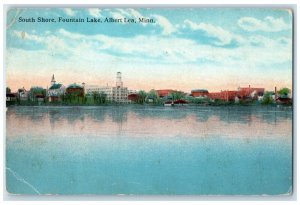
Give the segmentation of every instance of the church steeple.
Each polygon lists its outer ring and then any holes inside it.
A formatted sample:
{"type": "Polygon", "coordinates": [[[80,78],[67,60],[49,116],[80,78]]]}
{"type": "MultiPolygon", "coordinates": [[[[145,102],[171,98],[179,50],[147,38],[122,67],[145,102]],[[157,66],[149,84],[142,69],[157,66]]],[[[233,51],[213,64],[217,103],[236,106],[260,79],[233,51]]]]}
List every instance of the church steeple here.
{"type": "Polygon", "coordinates": [[[55,84],[56,83],[55,78],[53,73],[51,81],[51,85],[55,84]]]}

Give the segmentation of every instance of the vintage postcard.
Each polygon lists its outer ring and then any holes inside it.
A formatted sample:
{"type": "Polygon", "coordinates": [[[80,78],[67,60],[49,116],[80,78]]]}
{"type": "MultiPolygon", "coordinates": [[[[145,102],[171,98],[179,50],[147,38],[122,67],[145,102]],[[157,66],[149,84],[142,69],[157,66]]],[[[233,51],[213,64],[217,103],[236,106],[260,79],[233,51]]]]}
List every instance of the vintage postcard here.
{"type": "Polygon", "coordinates": [[[293,189],[293,10],[285,8],[101,8],[25,8],[9,7],[6,12],[6,37],[5,62],[6,84],[6,158],[5,166],[6,189],[9,194],[42,195],[79,195],[84,194],[107,195],[248,195],[292,195],[293,189]]]}

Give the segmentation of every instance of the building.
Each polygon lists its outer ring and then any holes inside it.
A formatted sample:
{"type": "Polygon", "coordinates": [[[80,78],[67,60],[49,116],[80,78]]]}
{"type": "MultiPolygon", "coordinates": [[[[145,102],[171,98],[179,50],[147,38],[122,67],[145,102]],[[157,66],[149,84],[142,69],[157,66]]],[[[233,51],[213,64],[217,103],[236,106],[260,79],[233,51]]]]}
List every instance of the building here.
{"type": "Polygon", "coordinates": [[[279,104],[288,105],[292,105],[293,101],[290,94],[289,93],[279,94],[277,90],[277,87],[275,87],[274,98],[275,98],[275,102],[279,104]]]}
{"type": "Polygon", "coordinates": [[[280,104],[291,105],[292,105],[292,99],[288,96],[281,96],[276,99],[276,103],[280,104]]]}
{"type": "Polygon", "coordinates": [[[85,99],[84,96],[84,87],[78,84],[74,83],[72,84],[70,84],[66,89],[64,96],[64,101],[70,103],[75,103],[75,104],[79,103],[83,103],[85,99]]]}
{"type": "Polygon", "coordinates": [[[113,87],[113,92],[112,90],[113,94],[112,98],[113,100],[111,101],[115,102],[120,103],[129,103],[128,98],[128,91],[126,87],[113,87]]]}
{"type": "MultiPolygon", "coordinates": [[[[218,100],[229,101],[234,101],[236,102],[240,100],[245,100],[243,101],[252,100],[258,100],[262,98],[264,94],[264,88],[253,88],[249,85],[248,87],[241,87],[236,91],[231,91],[227,90],[219,92],[208,93],[208,97],[213,100],[220,99],[218,100]]],[[[200,92],[198,92],[197,95],[200,95],[200,92]]]]}
{"type": "Polygon", "coordinates": [[[264,94],[265,90],[264,88],[253,88],[249,85],[248,87],[239,87],[238,90],[238,97],[241,99],[256,99],[256,100],[261,98],[264,94]]]}
{"type": "Polygon", "coordinates": [[[209,90],[203,89],[195,89],[191,91],[191,96],[196,97],[208,97],[209,92],[207,91],[209,90]]]}
{"type": "Polygon", "coordinates": [[[159,90],[156,90],[157,93],[160,98],[163,98],[168,96],[172,93],[177,91],[176,90],[168,89],[163,89],[159,90]]]}
{"type": "Polygon", "coordinates": [[[217,100],[215,99],[226,101],[236,101],[236,99],[238,91],[227,91],[229,90],[225,91],[217,92],[208,93],[208,97],[213,100],[217,100]]]}
{"type": "Polygon", "coordinates": [[[138,91],[136,90],[131,89],[129,90],[128,88],[128,95],[133,94],[138,94],[138,91]]]}
{"type": "Polygon", "coordinates": [[[16,102],[17,99],[16,94],[12,93],[6,93],[6,102],[16,102]]]}
{"type": "Polygon", "coordinates": [[[139,98],[139,95],[135,93],[130,94],[128,96],[128,100],[131,102],[137,102],[139,98]]]}
{"type": "Polygon", "coordinates": [[[84,97],[84,87],[75,83],[71,84],[66,88],[66,94],[69,94],[70,96],[70,94],[77,97],[84,97]]]}
{"type": "Polygon", "coordinates": [[[17,98],[21,101],[28,101],[29,97],[29,91],[28,91],[23,87],[24,88],[19,88],[17,94],[17,98]]]}
{"type": "Polygon", "coordinates": [[[121,72],[117,72],[116,83],[116,87],[113,87],[113,95],[112,97],[114,102],[121,103],[129,103],[128,98],[128,89],[127,87],[123,87],[123,84],[121,76],[121,72]]]}
{"type": "Polygon", "coordinates": [[[38,103],[46,102],[45,101],[45,97],[47,97],[43,94],[37,94],[35,97],[38,103]]]}
{"type": "Polygon", "coordinates": [[[56,83],[54,75],[54,73],[51,80],[51,86],[49,88],[47,93],[49,102],[57,102],[62,100],[62,96],[64,95],[65,91],[65,86],[64,86],[60,83],[56,83]]]}
{"type": "Polygon", "coordinates": [[[85,87],[85,91],[87,95],[91,95],[95,92],[100,93],[104,93],[107,101],[119,103],[128,103],[132,101],[128,99],[128,95],[130,94],[134,94],[138,93],[134,90],[128,90],[128,88],[123,86],[121,72],[117,72],[116,83],[116,87],[110,86],[87,85],[85,87]]]}
{"type": "Polygon", "coordinates": [[[38,86],[35,86],[31,87],[31,88],[29,92],[29,97],[31,101],[38,102],[44,102],[44,101],[46,97],[46,89],[43,88],[38,86]]]}
{"type": "Polygon", "coordinates": [[[107,102],[108,101],[113,101],[113,87],[107,85],[107,86],[90,85],[86,85],[85,88],[85,94],[88,96],[93,96],[93,93],[97,93],[101,94],[101,93],[105,94],[107,102]]]}
{"type": "Polygon", "coordinates": [[[103,89],[105,87],[100,87],[97,85],[87,85],[84,87],[85,93],[86,94],[91,94],[95,92],[96,92],[100,93],[103,89]]]}

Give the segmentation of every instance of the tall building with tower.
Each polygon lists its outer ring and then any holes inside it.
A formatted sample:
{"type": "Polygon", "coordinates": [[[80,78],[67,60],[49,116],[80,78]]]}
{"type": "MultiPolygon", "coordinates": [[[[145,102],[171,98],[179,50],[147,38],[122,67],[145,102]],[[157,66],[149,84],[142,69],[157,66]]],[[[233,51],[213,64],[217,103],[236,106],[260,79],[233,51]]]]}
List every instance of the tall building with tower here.
{"type": "Polygon", "coordinates": [[[113,88],[113,101],[119,103],[128,103],[128,91],[127,87],[123,87],[122,76],[121,77],[121,72],[117,72],[116,81],[116,87],[113,88]]]}
{"type": "Polygon", "coordinates": [[[53,73],[51,80],[51,86],[55,84],[56,83],[55,78],[53,73]]]}
{"type": "Polygon", "coordinates": [[[121,72],[117,72],[116,83],[116,87],[118,88],[123,87],[122,76],[121,77],[121,72]]]}
{"type": "Polygon", "coordinates": [[[117,72],[116,79],[116,86],[108,86],[86,85],[85,88],[85,93],[91,95],[95,92],[102,93],[104,93],[106,96],[106,100],[109,101],[119,103],[127,103],[131,102],[128,99],[128,92],[129,92],[127,87],[123,87],[122,75],[121,72],[117,72]]]}
{"type": "Polygon", "coordinates": [[[49,103],[50,102],[57,102],[62,100],[62,96],[64,95],[65,91],[65,86],[62,86],[64,85],[60,83],[56,83],[55,78],[53,73],[50,84],[52,85],[48,88],[47,93],[49,103]]]}

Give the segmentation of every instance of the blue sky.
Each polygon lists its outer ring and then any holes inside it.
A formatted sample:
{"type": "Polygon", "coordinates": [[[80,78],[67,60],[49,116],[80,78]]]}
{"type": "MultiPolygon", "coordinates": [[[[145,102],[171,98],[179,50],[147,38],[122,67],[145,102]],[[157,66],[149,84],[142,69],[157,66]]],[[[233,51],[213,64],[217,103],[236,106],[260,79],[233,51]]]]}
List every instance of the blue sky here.
{"type": "Polygon", "coordinates": [[[7,49],[6,56],[7,83],[13,90],[24,86],[29,89],[32,84],[47,87],[50,83],[51,74],[55,74],[56,80],[66,85],[75,82],[84,82],[95,85],[114,85],[116,71],[122,71],[124,84],[130,88],[143,90],[170,88],[186,91],[197,88],[205,88],[211,91],[218,91],[222,89],[235,89],[239,86],[249,86],[264,87],[270,90],[276,87],[292,87],[292,15],[289,10],[279,9],[247,8],[206,8],[164,9],[153,8],[149,9],[125,8],[118,9],[96,8],[55,8],[41,9],[10,9],[7,14],[6,45],[7,49]],[[48,18],[103,18],[107,17],[118,18],[153,18],[156,23],[151,24],[101,23],[26,23],[18,22],[18,17],[29,18],[43,17],[48,18]]]}

